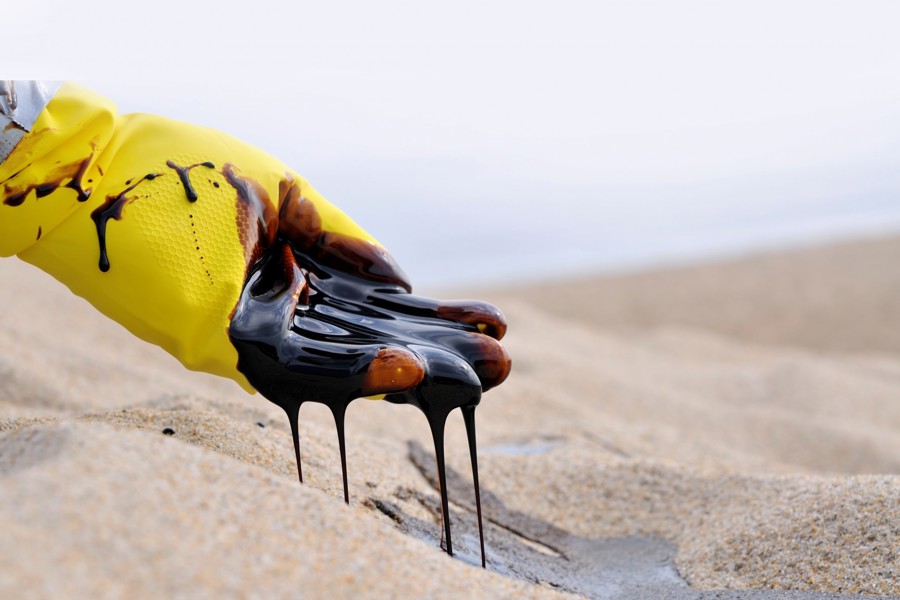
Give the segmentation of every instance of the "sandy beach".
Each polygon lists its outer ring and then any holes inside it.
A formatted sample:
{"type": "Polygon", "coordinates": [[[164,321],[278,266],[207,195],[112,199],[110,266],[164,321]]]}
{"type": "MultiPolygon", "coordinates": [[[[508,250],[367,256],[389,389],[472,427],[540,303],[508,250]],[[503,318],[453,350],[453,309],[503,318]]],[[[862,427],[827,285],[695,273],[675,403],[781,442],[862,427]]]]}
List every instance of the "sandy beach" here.
{"type": "Polygon", "coordinates": [[[12,258],[0,261],[0,555],[0,598],[170,597],[351,597],[830,598],[860,595],[900,597],[900,236],[770,253],[708,264],[488,290],[438,290],[433,295],[483,298],[503,308],[510,325],[504,342],[514,362],[510,380],[486,394],[477,413],[488,569],[481,570],[469,459],[462,417],[450,415],[447,450],[455,558],[443,553],[433,450],[424,416],[408,406],[361,400],[352,404],[346,418],[351,506],[343,504],[337,442],[331,415],[323,406],[303,405],[300,430],[305,484],[297,483],[288,422],[279,408],[228,381],[188,371],[162,350],[139,341],[39,270],[12,258]]]}

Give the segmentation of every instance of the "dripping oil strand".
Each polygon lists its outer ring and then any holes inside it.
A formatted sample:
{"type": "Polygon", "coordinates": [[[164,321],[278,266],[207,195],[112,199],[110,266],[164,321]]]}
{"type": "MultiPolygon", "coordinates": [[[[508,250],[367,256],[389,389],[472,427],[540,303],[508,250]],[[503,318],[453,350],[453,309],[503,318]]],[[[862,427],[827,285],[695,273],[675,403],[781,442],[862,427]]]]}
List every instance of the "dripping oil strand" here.
{"type": "Polygon", "coordinates": [[[462,406],[461,410],[464,420],[467,435],[472,467],[477,516],[482,567],[486,568],[482,513],[479,479],[477,461],[477,450],[475,420],[475,406],[462,406]]]}
{"type": "Polygon", "coordinates": [[[201,166],[211,169],[215,168],[214,163],[208,161],[186,166],[180,166],[171,160],[167,160],[166,165],[176,171],[187,196],[188,201],[193,203],[198,199],[198,195],[190,180],[189,173],[191,169],[201,166]]]}
{"type": "Polygon", "coordinates": [[[295,453],[295,458],[298,472],[299,482],[303,484],[303,479],[301,459],[299,444],[299,439],[298,422],[300,403],[296,403],[284,408],[289,420],[292,436],[295,453]]]}
{"type": "Polygon", "coordinates": [[[340,457],[342,473],[342,478],[344,498],[345,503],[349,506],[349,496],[345,436],[345,420],[346,410],[349,403],[331,403],[329,406],[332,412],[334,418],[338,436],[340,457]]]}
{"type": "Polygon", "coordinates": [[[91,216],[95,224],[100,253],[98,267],[103,272],[109,272],[110,264],[107,251],[107,224],[110,219],[121,220],[123,213],[124,207],[135,199],[126,196],[145,180],[152,180],[161,175],[160,173],[149,173],[139,179],[117,195],[107,197],[106,201],[92,212],[91,216]]]}
{"type": "Polygon", "coordinates": [[[449,501],[446,480],[446,468],[444,452],[444,434],[446,418],[447,415],[428,414],[428,420],[432,435],[435,449],[435,454],[438,476],[442,521],[447,554],[453,556],[452,541],[449,514],[449,501]]]}

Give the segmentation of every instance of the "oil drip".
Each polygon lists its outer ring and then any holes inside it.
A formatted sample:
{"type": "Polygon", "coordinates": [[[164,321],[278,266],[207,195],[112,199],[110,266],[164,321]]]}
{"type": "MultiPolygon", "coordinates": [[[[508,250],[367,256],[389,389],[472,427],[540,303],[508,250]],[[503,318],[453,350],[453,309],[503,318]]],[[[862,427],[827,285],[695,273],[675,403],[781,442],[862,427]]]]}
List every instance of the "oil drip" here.
{"type": "Polygon", "coordinates": [[[499,310],[487,304],[467,301],[441,302],[410,294],[402,284],[386,282],[338,269],[282,240],[274,251],[268,252],[252,267],[228,331],[239,356],[238,368],[255,388],[285,411],[290,421],[300,477],[302,481],[297,421],[300,406],[307,401],[327,404],[335,418],[340,446],[345,500],[349,502],[343,420],[348,406],[356,398],[383,394],[388,402],[414,405],[423,412],[431,430],[439,471],[443,528],[447,553],[453,554],[444,459],[444,430],[447,417],[455,408],[462,408],[469,441],[479,516],[480,504],[475,447],[474,409],[480,401],[483,391],[501,383],[508,375],[511,360],[497,341],[507,329],[499,310]]]}
{"type": "Polygon", "coordinates": [[[107,197],[106,201],[92,212],[91,216],[95,224],[100,251],[99,264],[99,269],[105,273],[111,268],[107,253],[106,234],[107,223],[111,219],[121,220],[125,205],[135,200],[134,196],[128,198],[127,194],[132,191],[145,180],[152,180],[162,174],[156,173],[149,173],[139,179],[117,195],[107,197]]]}
{"type": "Polygon", "coordinates": [[[167,160],[166,165],[176,171],[183,187],[188,201],[193,203],[198,199],[198,195],[191,183],[189,175],[190,170],[199,166],[203,166],[209,169],[215,169],[214,163],[208,161],[186,166],[179,166],[171,160],[167,160]]]}

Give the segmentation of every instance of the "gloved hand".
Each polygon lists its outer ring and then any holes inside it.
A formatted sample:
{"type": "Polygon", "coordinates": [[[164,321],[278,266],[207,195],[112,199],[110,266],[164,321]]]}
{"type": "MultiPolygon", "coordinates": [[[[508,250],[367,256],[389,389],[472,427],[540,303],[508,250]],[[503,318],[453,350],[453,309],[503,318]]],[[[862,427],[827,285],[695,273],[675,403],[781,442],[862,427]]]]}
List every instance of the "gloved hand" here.
{"type": "Polygon", "coordinates": [[[439,302],[411,295],[411,285],[385,249],[347,216],[316,193],[305,180],[277,160],[220,132],[149,115],[118,115],[111,102],[74,84],[63,84],[44,106],[41,86],[29,86],[21,104],[7,81],[0,86],[0,186],[0,256],[16,255],[46,271],[141,338],[164,347],[187,367],[233,378],[249,390],[256,389],[288,412],[301,482],[297,420],[300,405],[307,401],[325,402],[332,410],[339,431],[345,499],[349,502],[343,431],[344,411],[354,398],[377,395],[419,407],[427,416],[435,442],[447,552],[452,553],[443,453],[443,425],[451,410],[462,409],[469,438],[481,531],[473,414],[483,391],[505,380],[512,362],[498,341],[507,329],[501,313],[491,305],[472,301],[439,302]]]}
{"type": "Polygon", "coordinates": [[[16,255],[46,271],[141,338],[163,347],[188,367],[233,378],[249,389],[245,376],[236,370],[237,354],[226,333],[250,267],[282,237],[336,269],[352,272],[366,279],[410,287],[405,276],[382,246],[345,214],[324,199],[298,174],[263,152],[217,131],[146,114],[118,115],[111,101],[75,84],[64,83],[0,167],[0,256],[16,255]]]}

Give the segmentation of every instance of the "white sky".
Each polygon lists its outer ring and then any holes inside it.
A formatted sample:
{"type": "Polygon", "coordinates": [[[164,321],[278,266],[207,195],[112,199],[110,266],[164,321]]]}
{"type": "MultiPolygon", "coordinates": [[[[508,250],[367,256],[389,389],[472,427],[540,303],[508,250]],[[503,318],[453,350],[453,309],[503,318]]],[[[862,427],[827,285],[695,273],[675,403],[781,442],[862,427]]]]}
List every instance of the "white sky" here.
{"type": "Polygon", "coordinates": [[[389,246],[416,280],[437,281],[528,275],[531,269],[574,268],[663,259],[681,252],[727,250],[730,242],[801,239],[813,234],[900,225],[900,67],[900,2],[672,2],[256,2],[196,1],[137,3],[28,0],[3,6],[3,43],[7,77],[77,79],[113,98],[123,112],[148,111],[219,128],[268,150],[308,177],[316,187],[389,246]],[[537,258],[536,247],[553,246],[537,258]]]}

